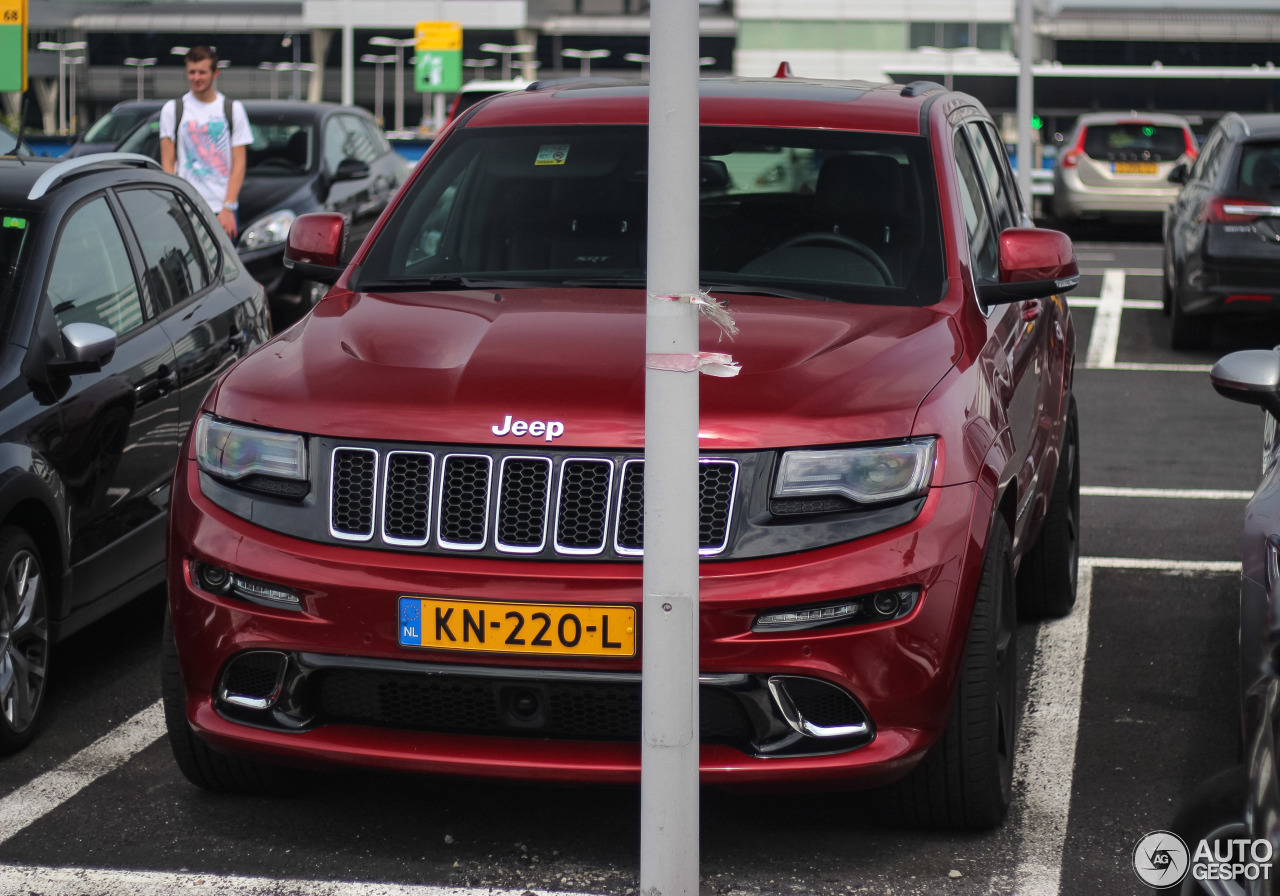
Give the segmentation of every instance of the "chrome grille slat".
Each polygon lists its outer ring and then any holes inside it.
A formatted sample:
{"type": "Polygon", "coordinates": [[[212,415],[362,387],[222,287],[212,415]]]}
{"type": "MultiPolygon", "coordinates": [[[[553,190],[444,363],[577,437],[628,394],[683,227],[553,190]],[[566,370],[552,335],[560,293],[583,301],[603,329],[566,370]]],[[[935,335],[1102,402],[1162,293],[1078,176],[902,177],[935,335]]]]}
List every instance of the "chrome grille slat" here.
{"type": "Polygon", "coordinates": [[[442,463],[440,510],[437,517],[437,539],[440,547],[457,550],[480,550],[485,546],[489,520],[489,495],[493,460],[489,456],[453,454],[445,457],[442,463]]]}
{"type": "Polygon", "coordinates": [[[495,545],[504,552],[521,553],[538,553],[545,547],[550,509],[551,460],[547,458],[516,456],[509,456],[502,459],[496,515],[495,545]]]}
{"type": "MultiPolygon", "coordinates": [[[[332,448],[330,463],[329,535],[342,541],[379,543],[392,548],[572,558],[642,556],[644,528],[644,459],[639,457],[532,455],[497,451],[446,453],[437,449],[337,445],[332,448]]],[[[701,457],[699,471],[700,555],[713,557],[729,548],[740,468],[738,460],[701,457]]]]}
{"type": "Polygon", "coordinates": [[[351,541],[366,541],[373,538],[378,458],[377,450],[363,448],[340,448],[333,452],[330,480],[330,534],[335,538],[351,541]]]}

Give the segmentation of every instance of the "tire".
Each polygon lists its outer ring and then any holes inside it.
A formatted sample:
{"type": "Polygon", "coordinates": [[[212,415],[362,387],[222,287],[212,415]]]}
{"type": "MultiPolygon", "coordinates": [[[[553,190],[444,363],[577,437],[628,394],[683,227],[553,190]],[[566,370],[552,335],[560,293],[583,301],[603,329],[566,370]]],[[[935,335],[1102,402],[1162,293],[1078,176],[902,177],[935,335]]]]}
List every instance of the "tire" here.
{"type": "Polygon", "coordinates": [[[278,795],[292,793],[298,789],[300,777],[295,770],[222,754],[211,748],[192,731],[185,714],[185,691],[178,662],[170,614],[166,607],[163,634],[161,660],[161,691],[166,728],[172,752],[179,770],[192,784],[209,791],[221,793],[278,795]]]}
{"type": "Polygon", "coordinates": [[[1212,337],[1212,319],[1207,316],[1194,317],[1187,315],[1181,306],[1176,288],[1171,293],[1171,347],[1176,350],[1192,350],[1208,348],[1212,337]]]}
{"type": "Polygon", "coordinates": [[[1003,520],[996,520],[990,534],[956,690],[946,726],[940,738],[917,768],[895,786],[896,811],[903,822],[919,827],[975,831],[993,828],[1005,818],[1011,799],[1017,704],[1016,603],[1010,534],[1003,520]]]}
{"type": "Polygon", "coordinates": [[[1025,618],[1058,618],[1070,613],[1076,601],[1079,558],[1080,479],[1078,420],[1075,398],[1070,396],[1063,441],[1047,512],[1036,541],[1022,561],[1017,578],[1018,611],[1025,618]]]}
{"type": "Polygon", "coordinates": [[[1176,280],[1176,274],[1166,248],[1161,278],[1161,290],[1162,314],[1167,317],[1171,314],[1173,298],[1173,290],[1171,284],[1171,274],[1176,280]]]}
{"type": "MultiPolygon", "coordinates": [[[[1249,783],[1246,768],[1238,766],[1219,773],[1196,788],[1180,807],[1171,825],[1171,831],[1181,836],[1192,858],[1200,842],[1204,840],[1212,851],[1214,843],[1241,839],[1252,841],[1253,836],[1245,819],[1249,783]]],[[[1187,873],[1178,887],[1161,891],[1177,893],[1181,896],[1204,896],[1223,893],[1243,895],[1247,890],[1245,881],[1214,881],[1218,889],[1206,890],[1202,881],[1196,879],[1190,867],[1195,863],[1189,860],[1187,873]]],[[[1223,846],[1220,854],[1229,854],[1229,847],[1223,846]]]]}
{"type": "Polygon", "coordinates": [[[0,598],[0,754],[12,754],[27,745],[37,731],[47,689],[51,640],[50,635],[48,593],[42,555],[32,538],[21,528],[7,526],[0,530],[0,572],[3,576],[0,598]]]}

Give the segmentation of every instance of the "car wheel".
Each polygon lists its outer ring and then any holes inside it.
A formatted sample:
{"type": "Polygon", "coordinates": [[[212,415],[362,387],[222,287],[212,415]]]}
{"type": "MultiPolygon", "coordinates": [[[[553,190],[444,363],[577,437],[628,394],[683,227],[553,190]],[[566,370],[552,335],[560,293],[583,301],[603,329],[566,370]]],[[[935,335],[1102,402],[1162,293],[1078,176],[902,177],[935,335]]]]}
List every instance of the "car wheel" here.
{"type": "Polygon", "coordinates": [[[1194,856],[1201,841],[1205,842],[1211,854],[1217,849],[1217,855],[1234,855],[1232,840],[1253,843],[1253,836],[1244,818],[1249,784],[1246,767],[1238,766],[1219,773],[1196,788],[1179,809],[1171,825],[1172,832],[1182,838],[1190,855],[1186,874],[1176,892],[1182,896],[1197,896],[1231,894],[1242,896],[1248,891],[1244,879],[1200,881],[1193,872],[1194,856]]]}
{"type": "Polygon", "coordinates": [[[179,769],[190,782],[203,789],[215,792],[247,794],[279,794],[292,792],[297,789],[300,779],[295,770],[225,755],[211,748],[192,731],[185,714],[185,691],[178,662],[170,614],[166,607],[163,631],[161,662],[161,691],[166,728],[172,752],[179,769]]]}
{"type": "Polygon", "coordinates": [[[1205,349],[1209,346],[1212,334],[1212,319],[1207,316],[1194,317],[1186,314],[1181,305],[1177,291],[1175,288],[1171,296],[1171,348],[1181,350],[1205,349]]]}
{"type": "Polygon", "coordinates": [[[3,590],[0,596],[0,753],[12,753],[26,745],[33,737],[46,691],[50,644],[50,636],[47,588],[40,551],[25,530],[6,526],[0,533],[0,568],[3,572],[3,590]]]}
{"type": "Polygon", "coordinates": [[[942,736],[912,773],[896,785],[897,809],[903,821],[916,826],[957,830],[986,830],[1003,821],[1011,801],[1017,701],[1015,588],[1010,534],[1003,520],[997,520],[991,531],[953,703],[942,736]]]}
{"type": "Polygon", "coordinates": [[[1173,291],[1170,283],[1176,276],[1176,272],[1169,257],[1167,247],[1162,268],[1161,290],[1162,312],[1167,318],[1171,313],[1173,298],[1173,291]]]}
{"type": "Polygon", "coordinates": [[[1058,465],[1046,515],[1036,541],[1022,562],[1017,579],[1018,609],[1027,618],[1061,617],[1069,614],[1076,600],[1079,553],[1080,484],[1078,419],[1075,400],[1071,395],[1058,465]]]}

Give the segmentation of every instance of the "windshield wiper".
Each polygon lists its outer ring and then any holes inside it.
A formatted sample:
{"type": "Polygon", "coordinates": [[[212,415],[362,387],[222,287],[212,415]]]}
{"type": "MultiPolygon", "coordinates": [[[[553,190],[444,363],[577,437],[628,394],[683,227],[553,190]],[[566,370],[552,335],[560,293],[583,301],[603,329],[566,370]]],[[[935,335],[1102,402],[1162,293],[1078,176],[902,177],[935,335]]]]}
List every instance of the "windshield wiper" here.
{"type": "Polygon", "coordinates": [[[834,300],[832,296],[823,294],[761,285],[727,284],[703,284],[701,288],[708,293],[719,292],[723,293],[755,295],[819,301],[830,301],[834,300]]]}
{"type": "Polygon", "coordinates": [[[438,274],[434,275],[384,279],[357,283],[358,289],[363,292],[416,291],[414,290],[428,291],[458,289],[526,288],[547,285],[536,281],[484,279],[455,274],[438,274]]]}

